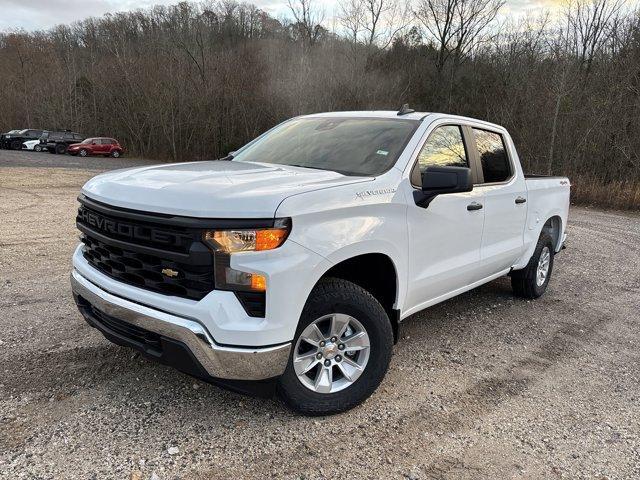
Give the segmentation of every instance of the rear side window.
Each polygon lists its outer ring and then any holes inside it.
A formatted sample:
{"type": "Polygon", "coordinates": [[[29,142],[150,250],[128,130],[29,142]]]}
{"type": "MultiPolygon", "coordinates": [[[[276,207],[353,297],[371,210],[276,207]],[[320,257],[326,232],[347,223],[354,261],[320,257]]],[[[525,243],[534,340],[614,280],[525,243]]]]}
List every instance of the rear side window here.
{"type": "Polygon", "coordinates": [[[436,128],[429,136],[418,156],[418,161],[421,174],[425,171],[427,167],[434,166],[448,166],[467,167],[469,166],[463,140],[461,127],[452,125],[444,125],[436,128]]]}
{"type": "Polygon", "coordinates": [[[502,137],[500,134],[479,129],[473,128],[476,144],[480,158],[485,183],[503,182],[512,176],[511,166],[506,151],[505,145],[502,137]]]}

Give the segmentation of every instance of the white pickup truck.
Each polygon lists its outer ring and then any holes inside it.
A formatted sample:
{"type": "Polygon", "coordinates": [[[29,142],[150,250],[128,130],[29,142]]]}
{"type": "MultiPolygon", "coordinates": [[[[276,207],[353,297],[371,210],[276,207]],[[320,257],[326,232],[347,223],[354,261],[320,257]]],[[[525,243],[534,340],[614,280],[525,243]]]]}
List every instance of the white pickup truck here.
{"type": "Polygon", "coordinates": [[[277,392],[292,408],[310,415],[335,413],[354,407],[373,393],[387,372],[400,321],[412,314],[504,275],[510,275],[515,295],[535,299],[547,290],[555,255],[563,246],[569,206],[569,180],[563,177],[525,177],[509,132],[496,124],[452,115],[414,112],[404,107],[400,112],[380,111],[326,113],[297,117],[278,125],[222,160],[134,168],[97,175],[83,186],[77,220],[82,242],[74,253],[71,279],[74,298],[86,321],[114,343],[129,346],[189,374],[236,390],[267,394],[277,392]]]}

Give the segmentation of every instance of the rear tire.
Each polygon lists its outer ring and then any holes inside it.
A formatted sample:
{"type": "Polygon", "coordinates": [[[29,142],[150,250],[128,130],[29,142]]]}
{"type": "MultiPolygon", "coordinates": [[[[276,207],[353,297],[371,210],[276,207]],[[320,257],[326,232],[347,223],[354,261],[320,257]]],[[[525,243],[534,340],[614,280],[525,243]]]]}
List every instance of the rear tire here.
{"type": "Polygon", "coordinates": [[[42,147],[40,145],[36,144],[33,149],[36,152],[40,152],[42,151],[42,147]]]}
{"type": "Polygon", "coordinates": [[[390,321],[383,307],[370,293],[359,286],[343,279],[327,278],[320,281],[313,289],[304,307],[294,340],[286,370],[278,381],[277,390],[280,397],[293,409],[306,415],[325,415],[338,413],[351,409],[365,400],[374,392],[384,378],[391,359],[393,343],[393,333],[390,321]]]}
{"type": "Polygon", "coordinates": [[[120,151],[118,150],[113,150],[110,155],[114,158],[118,158],[122,155],[120,151]]]}
{"type": "Polygon", "coordinates": [[[67,146],[64,144],[59,144],[55,146],[55,152],[58,154],[65,154],[67,150],[67,146]]]}
{"type": "Polygon", "coordinates": [[[524,269],[511,272],[511,281],[513,290],[515,295],[524,298],[532,299],[540,297],[546,290],[550,280],[552,272],[554,260],[554,245],[551,237],[547,232],[542,232],[540,236],[533,254],[528,264],[524,269]]]}

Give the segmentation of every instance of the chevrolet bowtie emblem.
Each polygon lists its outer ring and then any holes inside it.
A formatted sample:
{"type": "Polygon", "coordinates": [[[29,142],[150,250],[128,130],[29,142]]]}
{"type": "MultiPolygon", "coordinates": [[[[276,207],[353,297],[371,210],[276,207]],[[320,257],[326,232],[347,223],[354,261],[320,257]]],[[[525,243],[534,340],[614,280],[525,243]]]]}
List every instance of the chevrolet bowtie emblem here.
{"type": "Polygon", "coordinates": [[[179,272],[169,268],[165,268],[161,270],[161,273],[169,277],[174,277],[178,276],[179,272]]]}

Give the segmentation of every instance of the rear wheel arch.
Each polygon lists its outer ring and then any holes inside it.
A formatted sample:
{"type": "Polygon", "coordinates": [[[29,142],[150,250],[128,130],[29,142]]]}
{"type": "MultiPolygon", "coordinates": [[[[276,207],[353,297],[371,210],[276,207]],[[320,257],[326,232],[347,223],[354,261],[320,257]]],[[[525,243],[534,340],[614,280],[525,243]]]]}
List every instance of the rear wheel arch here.
{"type": "Polygon", "coordinates": [[[560,246],[562,230],[562,218],[558,215],[554,215],[546,220],[543,226],[540,234],[545,233],[549,235],[552,239],[555,251],[559,250],[560,246]]]}

